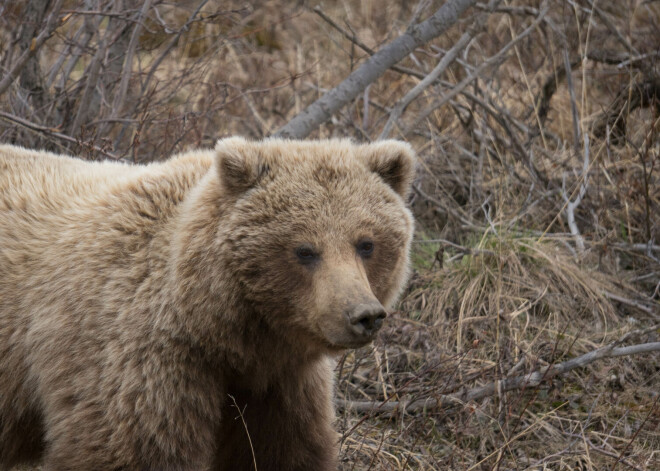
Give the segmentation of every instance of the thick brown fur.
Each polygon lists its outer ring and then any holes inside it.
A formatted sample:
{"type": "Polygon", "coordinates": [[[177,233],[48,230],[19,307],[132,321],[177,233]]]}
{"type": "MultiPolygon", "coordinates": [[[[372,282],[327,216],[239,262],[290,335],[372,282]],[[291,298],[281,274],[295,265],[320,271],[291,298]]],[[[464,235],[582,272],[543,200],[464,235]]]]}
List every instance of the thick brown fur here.
{"type": "Polygon", "coordinates": [[[165,162],[143,166],[91,162],[9,146],[0,146],[0,470],[20,462],[42,460],[45,470],[252,470],[301,470],[327,471],[337,469],[337,438],[332,426],[332,356],[342,350],[369,342],[372,331],[359,337],[349,315],[361,306],[391,305],[406,279],[413,219],[403,203],[413,176],[413,154],[408,145],[392,141],[360,146],[344,140],[299,142],[274,139],[256,143],[234,138],[220,141],[215,150],[184,153],[165,162]],[[373,242],[373,254],[355,253],[362,239],[373,242]],[[313,247],[313,257],[298,248],[313,247]]]}

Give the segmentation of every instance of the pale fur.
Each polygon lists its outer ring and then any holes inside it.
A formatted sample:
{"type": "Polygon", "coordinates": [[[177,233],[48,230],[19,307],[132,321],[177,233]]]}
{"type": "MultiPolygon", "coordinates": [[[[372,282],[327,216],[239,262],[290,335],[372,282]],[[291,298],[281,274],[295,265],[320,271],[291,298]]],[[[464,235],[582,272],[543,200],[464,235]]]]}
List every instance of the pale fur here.
{"type": "Polygon", "coordinates": [[[413,156],[409,146],[392,141],[365,146],[343,141],[304,142],[273,140],[255,143],[236,138],[220,141],[216,150],[188,152],[161,163],[139,166],[108,162],[98,163],[10,146],[0,146],[0,470],[29,460],[42,460],[46,470],[249,470],[256,457],[259,470],[336,470],[336,436],[332,429],[332,355],[344,348],[345,331],[338,307],[370,295],[390,306],[407,278],[412,218],[403,201],[412,180],[413,156]],[[314,270],[299,266],[292,251],[296,243],[310,241],[323,250],[322,261],[314,270]],[[371,261],[355,257],[353,235],[374,237],[378,253],[371,261]],[[234,401],[246,418],[247,432],[238,417],[234,401]],[[255,458],[247,442],[248,432],[255,449],[255,458]]]}

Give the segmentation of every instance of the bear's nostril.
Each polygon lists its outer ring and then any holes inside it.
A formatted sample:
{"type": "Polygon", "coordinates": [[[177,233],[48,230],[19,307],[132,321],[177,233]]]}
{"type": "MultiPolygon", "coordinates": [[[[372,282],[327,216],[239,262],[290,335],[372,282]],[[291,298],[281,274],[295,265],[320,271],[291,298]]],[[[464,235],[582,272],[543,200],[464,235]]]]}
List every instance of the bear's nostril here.
{"type": "Polygon", "coordinates": [[[380,329],[386,316],[386,312],[380,304],[375,305],[360,305],[348,316],[354,332],[360,335],[370,336],[380,329]]]}
{"type": "Polygon", "coordinates": [[[366,330],[372,330],[375,324],[375,320],[373,318],[369,317],[363,317],[359,322],[366,330]]]}
{"type": "Polygon", "coordinates": [[[368,330],[377,329],[381,327],[385,316],[384,315],[368,315],[359,320],[359,323],[368,330]]]}

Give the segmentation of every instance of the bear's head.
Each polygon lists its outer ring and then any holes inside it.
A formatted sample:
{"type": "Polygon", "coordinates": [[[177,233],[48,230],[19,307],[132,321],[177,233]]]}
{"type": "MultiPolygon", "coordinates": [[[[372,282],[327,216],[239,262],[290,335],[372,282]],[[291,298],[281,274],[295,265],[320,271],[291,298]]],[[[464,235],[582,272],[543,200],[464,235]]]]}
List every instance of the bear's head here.
{"type": "Polygon", "coordinates": [[[414,175],[414,153],[409,145],[396,141],[383,141],[362,146],[346,140],[300,141],[273,139],[252,143],[239,137],[218,141],[216,163],[225,210],[220,222],[218,238],[226,255],[224,263],[238,282],[240,293],[235,293],[252,305],[267,324],[276,329],[297,330],[301,343],[310,341],[316,346],[330,351],[362,346],[372,340],[386,317],[386,312],[401,291],[409,272],[409,249],[413,231],[413,219],[405,203],[414,175]]]}

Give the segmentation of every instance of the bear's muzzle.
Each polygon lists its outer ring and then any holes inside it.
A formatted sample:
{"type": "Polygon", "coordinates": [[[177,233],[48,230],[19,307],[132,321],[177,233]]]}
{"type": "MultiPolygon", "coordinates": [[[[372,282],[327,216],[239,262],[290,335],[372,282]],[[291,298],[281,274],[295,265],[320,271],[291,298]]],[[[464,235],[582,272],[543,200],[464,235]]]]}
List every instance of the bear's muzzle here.
{"type": "Polygon", "coordinates": [[[374,301],[375,302],[358,304],[345,312],[347,318],[349,323],[351,332],[359,338],[369,341],[374,337],[376,333],[382,326],[384,319],[388,316],[382,305],[378,302],[374,301]]]}

